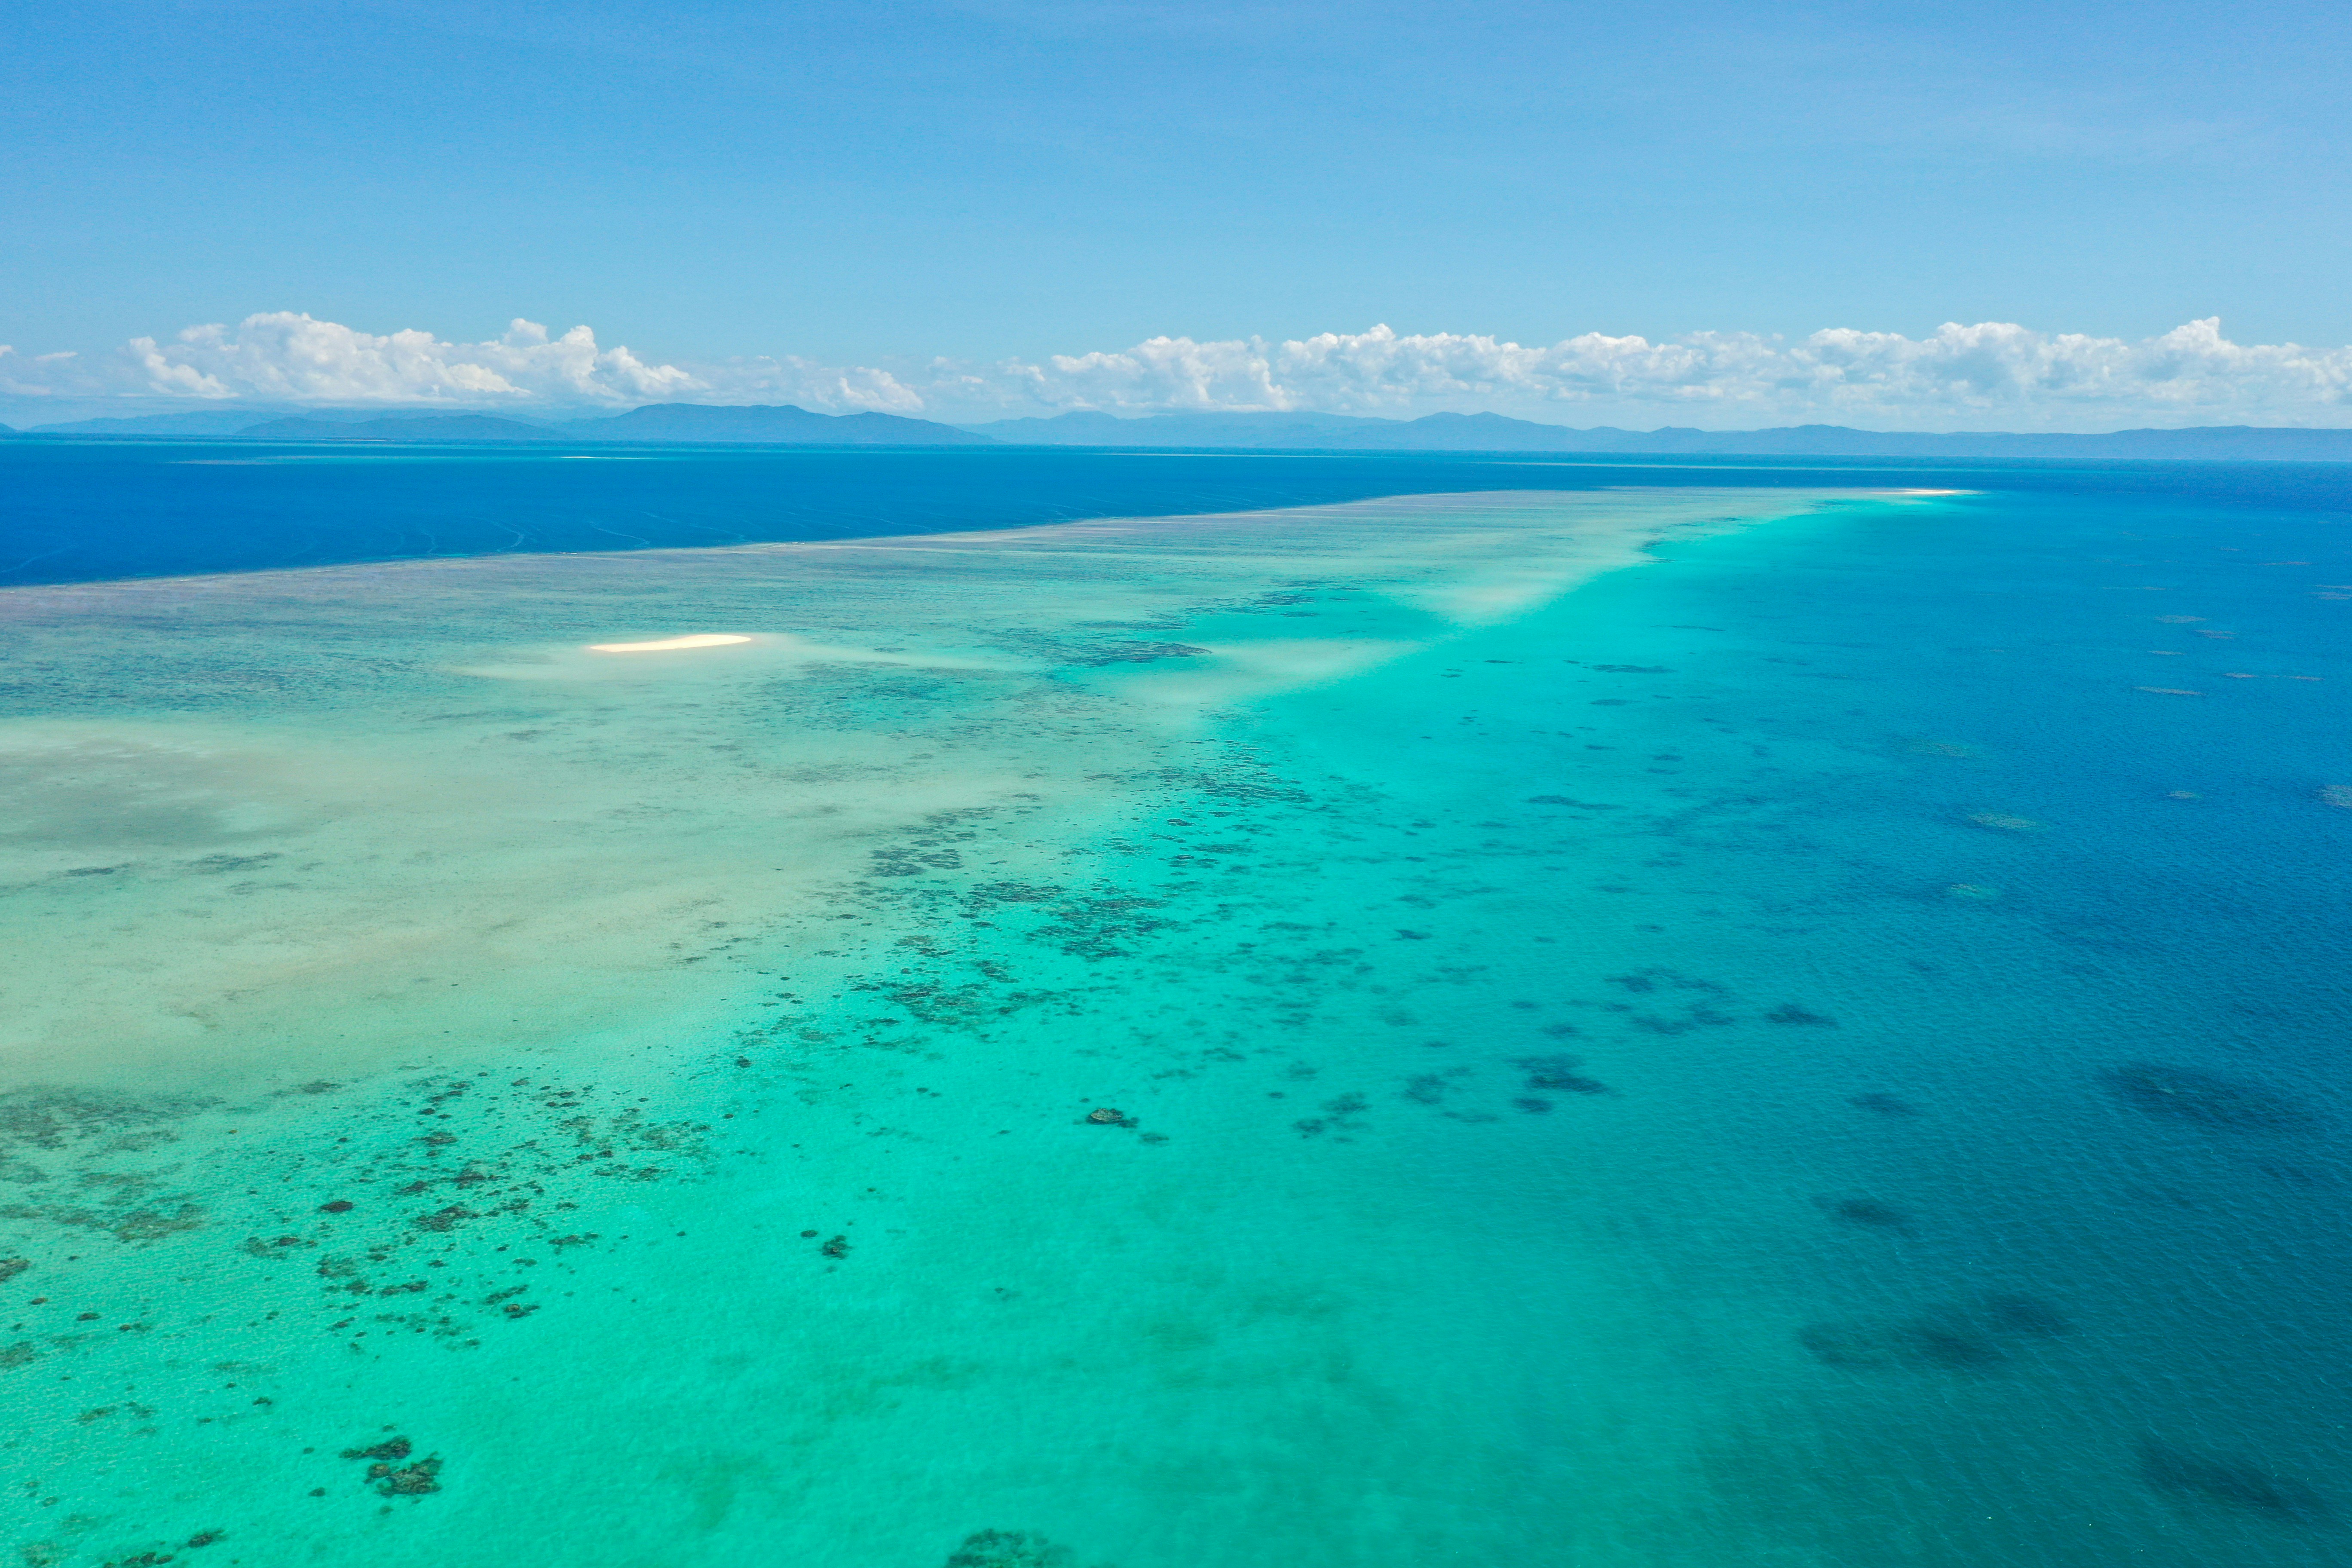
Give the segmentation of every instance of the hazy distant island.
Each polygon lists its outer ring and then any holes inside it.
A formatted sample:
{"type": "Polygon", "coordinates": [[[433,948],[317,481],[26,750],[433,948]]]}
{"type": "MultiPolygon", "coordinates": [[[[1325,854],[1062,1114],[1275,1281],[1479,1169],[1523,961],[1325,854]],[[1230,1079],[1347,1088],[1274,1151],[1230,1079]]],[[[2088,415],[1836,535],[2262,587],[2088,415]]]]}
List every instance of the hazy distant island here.
{"type": "Polygon", "coordinates": [[[118,418],[98,418],[38,427],[28,435],[233,439],[263,442],[316,441],[427,443],[533,442],[719,443],[793,445],[925,446],[992,444],[992,438],[955,426],[879,413],[827,416],[792,405],[719,405],[665,404],[642,406],[621,415],[564,421],[523,420],[490,415],[383,414],[380,411],[318,410],[290,416],[280,410],[205,410],[118,418]]]}
{"type": "Polygon", "coordinates": [[[1046,418],[1013,419],[967,426],[1010,444],[1073,446],[1548,452],[1590,454],[1969,458],[2139,458],[2205,460],[2352,460],[2352,429],[2233,426],[2129,430],[2105,434],[1934,433],[1877,432],[1824,424],[1728,432],[1673,426],[1647,431],[1552,426],[1494,414],[1438,413],[1410,420],[1308,413],[1164,414],[1125,419],[1097,412],[1075,412],[1046,418]]]}
{"type": "Polygon", "coordinates": [[[826,415],[794,406],[672,404],[648,405],[619,415],[557,421],[476,414],[385,414],[379,410],[215,409],[68,422],[0,434],[37,437],[204,438],[268,442],[737,444],[919,447],[993,445],[1135,448],[1499,452],[1645,456],[1861,457],[2313,461],[2352,461],[2352,430],[2231,426],[2074,434],[1878,432],[1821,424],[1730,432],[1669,426],[1653,430],[1554,426],[1493,414],[1437,413],[1409,420],[1305,412],[1177,413],[1123,417],[1093,411],[958,425],[878,413],[826,415]]]}
{"type": "Polygon", "coordinates": [[[671,404],[646,405],[618,416],[543,425],[481,415],[383,416],[352,423],[334,423],[314,418],[280,418],[236,430],[235,438],[251,441],[314,440],[558,442],[598,441],[835,445],[936,446],[988,443],[991,438],[951,426],[876,412],[831,416],[790,405],[710,405],[671,404]]]}

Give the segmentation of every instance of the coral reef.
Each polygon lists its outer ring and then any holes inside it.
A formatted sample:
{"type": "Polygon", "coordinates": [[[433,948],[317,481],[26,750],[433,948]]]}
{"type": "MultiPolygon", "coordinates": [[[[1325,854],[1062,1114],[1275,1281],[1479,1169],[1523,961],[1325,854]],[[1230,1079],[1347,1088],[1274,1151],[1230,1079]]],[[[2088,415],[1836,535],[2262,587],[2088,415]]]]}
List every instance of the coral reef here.
{"type": "Polygon", "coordinates": [[[1576,1072],[1582,1059],[1568,1054],[1515,1058],[1513,1065],[1526,1075],[1524,1087],[1530,1090],[1599,1095],[1612,1092],[1608,1085],[1576,1072]]]}
{"type": "Polygon", "coordinates": [[[1076,1568],[1075,1557],[1068,1549],[1051,1542],[1045,1536],[1024,1531],[985,1530],[971,1534],[947,1559],[942,1568],[1076,1568]]]}

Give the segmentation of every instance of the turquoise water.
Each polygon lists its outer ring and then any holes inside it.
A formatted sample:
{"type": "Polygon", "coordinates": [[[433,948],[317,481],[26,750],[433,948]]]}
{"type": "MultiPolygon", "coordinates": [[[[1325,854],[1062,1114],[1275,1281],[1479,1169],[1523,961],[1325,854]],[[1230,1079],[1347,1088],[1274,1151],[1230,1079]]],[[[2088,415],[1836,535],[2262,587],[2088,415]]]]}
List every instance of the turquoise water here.
{"type": "Polygon", "coordinates": [[[1223,1568],[1229,1564],[2328,1564],[2347,1556],[2341,929],[2347,844],[2346,499],[2318,484],[2030,483],[1914,496],[1806,473],[1782,487],[1498,492],[852,544],[438,561],[11,592],[8,776],[7,1255],[10,1543],[29,1563],[488,1563],[1223,1568]],[[751,639],[709,650],[602,656],[584,645],[701,632],[751,639]]]}

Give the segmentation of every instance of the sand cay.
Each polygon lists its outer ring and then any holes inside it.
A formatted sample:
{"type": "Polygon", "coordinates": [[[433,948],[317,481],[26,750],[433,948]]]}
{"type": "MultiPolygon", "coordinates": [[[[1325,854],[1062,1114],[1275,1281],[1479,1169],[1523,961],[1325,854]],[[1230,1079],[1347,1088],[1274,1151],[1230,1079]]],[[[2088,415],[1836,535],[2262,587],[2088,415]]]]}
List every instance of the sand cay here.
{"type": "Polygon", "coordinates": [[[725,634],[691,634],[649,641],[590,644],[590,651],[604,653],[635,653],[677,651],[740,645],[753,640],[746,636],[725,634]]]}

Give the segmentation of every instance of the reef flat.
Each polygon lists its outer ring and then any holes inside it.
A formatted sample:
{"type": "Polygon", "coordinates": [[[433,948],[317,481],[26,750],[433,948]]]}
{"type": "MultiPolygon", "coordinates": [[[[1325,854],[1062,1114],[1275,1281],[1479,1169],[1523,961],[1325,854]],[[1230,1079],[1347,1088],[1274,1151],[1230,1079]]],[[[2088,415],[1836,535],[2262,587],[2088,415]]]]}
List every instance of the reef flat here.
{"type": "MultiPolygon", "coordinates": [[[[345,1493],[367,1473],[331,1456],[390,1423],[416,1425],[415,1391],[471,1433],[509,1426],[515,1399],[565,1426],[585,1314],[637,1344],[671,1343],[679,1317],[641,1295],[699,1233],[776,1247],[797,1274],[837,1268],[915,1145],[995,1173],[937,1203],[1061,1207],[1065,1172],[1027,1170],[984,1140],[1065,1136],[1073,1096],[1109,1088],[1086,1058],[1133,1047],[1133,1013],[1192,1005],[1181,975],[1124,972],[1139,937],[1240,916],[1239,845],[1176,845],[1146,814],[1194,811],[1231,837],[1311,802],[1230,730],[1265,696],[1364,672],[1545,602],[1661,540],[1715,531],[1820,503],[1791,494],[1444,496],[1265,514],[1087,524],[1000,534],[432,563],[18,591],[5,603],[19,716],[5,727],[13,971],[1,1061],[14,1290],[33,1301],[5,1352],[44,1474],[27,1549],[57,1562],[156,1551],[208,1531],[333,1557],[339,1530],[382,1531],[345,1493]],[[902,1129],[907,1074],[942,1125],[902,1129]]],[[[827,1380],[870,1376],[863,1311],[805,1325],[791,1361],[827,1380]]],[[[438,1496],[406,1543],[348,1549],[420,1560],[485,1527],[438,1496]]],[[[387,1468],[354,1492],[423,1497],[480,1473],[387,1468]]],[[[763,1308],[769,1287],[707,1276],[697,1299],[726,1313],[763,1308]]],[[[625,1445],[709,1444],[700,1420],[635,1422],[625,1445]]],[[[1003,1266],[1035,1250],[958,1251],[958,1268],[1003,1266]]],[[[1226,1028],[1177,1054],[1240,1058],[1226,1028]]],[[[493,1514],[517,1504],[513,1479],[479,1495],[493,1514]]],[[[1130,1123],[1112,1134],[1139,1150],[1168,1135],[1130,1123]]]]}
{"type": "Polygon", "coordinates": [[[2264,632],[2214,656],[2277,670],[2203,708],[2135,692],[2151,608],[2068,588],[2000,620],[1950,553],[2047,578],[2051,529],[1967,493],[1709,489],[1477,494],[912,538],[446,561],[16,590],[0,595],[13,717],[0,727],[11,972],[0,1034],[0,1374],[11,1398],[9,1547],[32,1564],[562,1562],[1021,1568],[2053,1562],[2321,1563],[2341,1546],[2325,1394],[2264,1394],[2317,1325],[2284,1258],[2320,1245],[2341,1108],[2286,1042],[2325,1033],[2333,994],[2306,957],[2315,859],[2275,851],[2352,826],[2315,776],[2252,804],[2240,766],[2177,767],[2193,734],[2262,735],[2274,773],[2328,663],[2264,632]],[[2227,872],[2231,962],[2184,964],[2213,934],[2149,892],[2227,872]],[[2189,1234],[2228,1266],[2158,1279],[2189,1234]]]}

